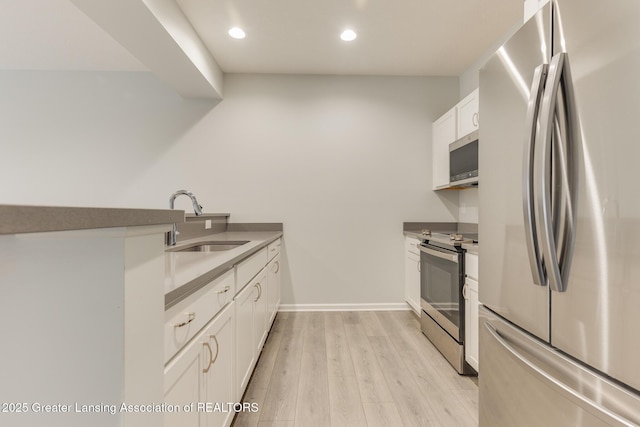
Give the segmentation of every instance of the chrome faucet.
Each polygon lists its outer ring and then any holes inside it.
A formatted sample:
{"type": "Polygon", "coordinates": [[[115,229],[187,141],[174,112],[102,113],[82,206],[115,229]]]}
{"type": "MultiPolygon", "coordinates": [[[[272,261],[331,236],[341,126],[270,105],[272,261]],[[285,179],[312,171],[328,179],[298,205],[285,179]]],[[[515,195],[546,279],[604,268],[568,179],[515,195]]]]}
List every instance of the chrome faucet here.
{"type": "MultiPolygon", "coordinates": [[[[190,192],[186,190],[178,190],[171,195],[169,199],[169,205],[170,209],[174,209],[175,200],[178,196],[183,195],[188,196],[191,200],[193,206],[194,212],[196,216],[202,215],[202,206],[198,202],[195,196],[190,192]]],[[[177,225],[174,223],[171,230],[168,235],[167,243],[170,247],[176,245],[177,237],[179,233],[177,230],[177,225]]]]}

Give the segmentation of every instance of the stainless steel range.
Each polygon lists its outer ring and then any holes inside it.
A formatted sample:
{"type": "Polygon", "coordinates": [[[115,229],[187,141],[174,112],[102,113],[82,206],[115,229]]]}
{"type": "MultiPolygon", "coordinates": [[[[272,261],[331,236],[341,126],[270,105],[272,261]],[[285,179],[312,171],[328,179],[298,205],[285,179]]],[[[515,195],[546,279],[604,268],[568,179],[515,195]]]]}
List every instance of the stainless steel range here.
{"type": "Polygon", "coordinates": [[[420,257],[421,285],[421,303],[422,315],[420,320],[422,331],[460,374],[475,374],[475,370],[465,362],[464,351],[464,333],[465,329],[464,314],[464,298],[462,292],[464,284],[464,254],[463,243],[471,243],[477,241],[477,234],[471,235],[440,232],[432,232],[423,229],[423,242],[419,246],[421,253],[420,257]]]}

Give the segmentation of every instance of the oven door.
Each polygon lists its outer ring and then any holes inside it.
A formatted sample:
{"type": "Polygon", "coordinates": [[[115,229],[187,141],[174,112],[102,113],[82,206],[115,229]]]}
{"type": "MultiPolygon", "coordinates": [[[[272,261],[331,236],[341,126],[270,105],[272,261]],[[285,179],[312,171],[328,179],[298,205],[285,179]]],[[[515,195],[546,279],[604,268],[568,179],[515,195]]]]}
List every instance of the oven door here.
{"type": "Polygon", "coordinates": [[[424,243],[419,246],[421,252],[420,256],[421,276],[421,308],[457,341],[463,343],[463,332],[461,316],[464,311],[462,304],[461,281],[462,273],[461,256],[458,252],[450,251],[424,243]]]}

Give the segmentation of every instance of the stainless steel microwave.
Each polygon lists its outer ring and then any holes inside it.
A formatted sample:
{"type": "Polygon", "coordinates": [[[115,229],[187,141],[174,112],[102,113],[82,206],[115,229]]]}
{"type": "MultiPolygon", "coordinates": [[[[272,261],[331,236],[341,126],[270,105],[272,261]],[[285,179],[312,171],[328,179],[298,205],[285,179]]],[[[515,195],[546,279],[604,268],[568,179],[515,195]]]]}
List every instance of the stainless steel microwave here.
{"type": "Polygon", "coordinates": [[[449,160],[450,182],[450,186],[478,186],[478,145],[479,141],[478,137],[479,131],[474,131],[449,145],[449,160]]]}

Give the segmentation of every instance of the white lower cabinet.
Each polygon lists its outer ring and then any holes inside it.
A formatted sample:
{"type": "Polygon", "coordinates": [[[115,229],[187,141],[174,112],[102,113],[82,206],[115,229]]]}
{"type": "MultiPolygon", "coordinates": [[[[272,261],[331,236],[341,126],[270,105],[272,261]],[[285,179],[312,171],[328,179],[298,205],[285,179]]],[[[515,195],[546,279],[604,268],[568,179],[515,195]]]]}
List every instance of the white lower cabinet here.
{"type": "Polygon", "coordinates": [[[234,401],[233,361],[234,319],[234,303],[231,303],[204,327],[202,331],[173,358],[165,367],[164,380],[164,402],[169,405],[177,405],[179,410],[173,412],[167,411],[164,415],[164,427],[225,427],[231,424],[233,411],[207,411],[205,404],[224,404],[234,401]],[[194,405],[192,410],[185,410],[185,405],[194,405]]]}
{"type": "Polygon", "coordinates": [[[420,259],[419,250],[417,246],[420,242],[419,240],[411,237],[406,237],[405,240],[406,251],[405,258],[405,301],[409,304],[416,314],[420,315],[420,259]]]}
{"type": "Polygon", "coordinates": [[[254,345],[253,349],[255,354],[256,361],[265,342],[269,331],[267,323],[268,318],[267,313],[267,293],[268,289],[267,284],[267,270],[265,267],[252,282],[249,286],[253,286],[257,290],[257,294],[253,302],[253,329],[254,345]]]}
{"type": "Polygon", "coordinates": [[[252,286],[248,285],[236,295],[235,304],[236,329],[235,333],[236,339],[236,391],[235,402],[240,400],[250,378],[255,361],[253,330],[254,325],[253,312],[253,304],[254,300],[257,295],[257,290],[252,286]]]}
{"type": "Polygon", "coordinates": [[[465,265],[466,271],[465,284],[463,290],[463,295],[465,299],[465,359],[475,370],[479,372],[479,330],[478,309],[479,305],[478,292],[478,255],[466,253],[465,256],[465,265]]]}
{"type": "Polygon", "coordinates": [[[465,357],[467,362],[477,371],[479,370],[479,348],[478,337],[479,333],[478,310],[478,282],[470,278],[466,278],[465,289],[465,318],[467,322],[465,330],[465,357]]]}
{"type": "Polygon", "coordinates": [[[279,254],[270,261],[267,268],[268,272],[267,283],[268,290],[267,291],[267,304],[268,328],[272,325],[278,310],[280,304],[281,290],[281,265],[280,256],[279,254]]]}
{"type": "Polygon", "coordinates": [[[206,408],[205,427],[225,427],[230,425],[233,419],[234,412],[226,405],[234,400],[234,376],[233,372],[234,354],[234,311],[231,305],[227,312],[221,313],[222,318],[215,320],[209,328],[205,331],[203,343],[208,344],[204,346],[210,357],[205,356],[205,361],[209,361],[203,371],[204,375],[204,401],[211,405],[222,405],[217,408],[206,408]]]}
{"type": "Polygon", "coordinates": [[[251,375],[269,331],[267,323],[267,268],[263,268],[258,274],[236,297],[236,387],[236,399],[240,401],[251,375]]]}
{"type": "Polygon", "coordinates": [[[164,413],[164,427],[227,427],[232,423],[235,413],[229,403],[240,402],[247,386],[280,304],[280,252],[281,240],[279,239],[240,262],[233,270],[223,274],[197,292],[165,311],[165,349],[164,402],[169,405],[179,405],[180,411],[164,413]],[[193,403],[193,410],[185,412],[184,407],[193,403]]]}
{"type": "Polygon", "coordinates": [[[243,395],[261,351],[263,347],[280,304],[280,252],[281,240],[278,239],[257,255],[252,256],[248,262],[239,264],[237,268],[237,289],[242,289],[236,296],[236,328],[235,332],[236,342],[236,367],[235,371],[236,401],[240,401],[243,395]],[[239,282],[240,278],[253,277],[245,287],[239,282]],[[263,261],[261,270],[257,272],[258,264],[253,261],[256,257],[263,261]]]}

